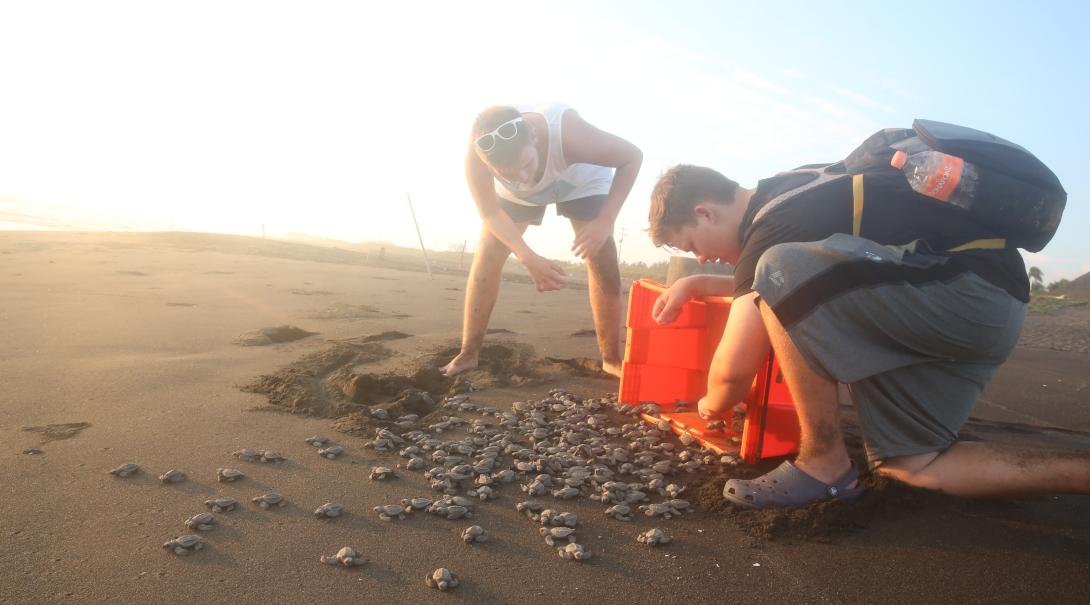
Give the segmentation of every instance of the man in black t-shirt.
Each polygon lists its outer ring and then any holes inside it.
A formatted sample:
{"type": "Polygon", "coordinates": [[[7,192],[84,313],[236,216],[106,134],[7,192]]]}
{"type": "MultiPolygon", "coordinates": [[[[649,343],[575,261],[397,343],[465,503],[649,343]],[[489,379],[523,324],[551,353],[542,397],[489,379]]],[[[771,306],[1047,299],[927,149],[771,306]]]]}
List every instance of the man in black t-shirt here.
{"type": "Polygon", "coordinates": [[[846,383],[859,414],[868,460],[874,470],[913,485],[969,497],[1065,492],[1090,493],[1090,457],[1007,449],[956,440],[978,397],[1018,341],[1029,296],[1025,267],[1017,249],[958,249],[992,234],[958,210],[915,193],[899,171],[875,170],[853,180],[839,165],[807,167],[760,181],[756,189],[745,189],[710,168],[680,165],[662,175],[651,197],[650,236],[655,243],[694,253],[700,260],[735,264],[734,277],[690,276],[677,281],[657,300],[652,313],[658,323],[673,322],[686,300],[705,295],[734,296],[730,316],[709,370],[708,392],[697,407],[706,419],[740,406],[772,347],[794,398],[801,426],[800,455],[759,479],[727,481],[723,497],[747,507],[794,506],[825,498],[852,499],[863,492],[839,430],[837,383],[846,383]]]}

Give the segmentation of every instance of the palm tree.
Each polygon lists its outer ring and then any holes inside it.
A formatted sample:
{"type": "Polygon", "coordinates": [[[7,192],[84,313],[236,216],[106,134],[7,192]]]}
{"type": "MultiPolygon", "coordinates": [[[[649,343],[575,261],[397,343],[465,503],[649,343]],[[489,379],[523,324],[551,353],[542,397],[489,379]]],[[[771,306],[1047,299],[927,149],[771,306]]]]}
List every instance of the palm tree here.
{"type": "Polygon", "coordinates": [[[1043,271],[1037,267],[1029,267],[1028,276],[1032,283],[1032,291],[1038,291],[1043,289],[1043,271]]]}

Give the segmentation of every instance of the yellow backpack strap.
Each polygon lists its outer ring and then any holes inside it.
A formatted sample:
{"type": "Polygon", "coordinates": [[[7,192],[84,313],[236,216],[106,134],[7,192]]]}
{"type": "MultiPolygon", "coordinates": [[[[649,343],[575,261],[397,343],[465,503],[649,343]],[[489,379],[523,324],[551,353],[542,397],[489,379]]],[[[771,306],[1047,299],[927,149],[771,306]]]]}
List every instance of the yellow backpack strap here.
{"type": "Polygon", "coordinates": [[[861,230],[861,224],[864,202],[863,174],[853,175],[853,223],[852,232],[854,236],[860,236],[861,230]]]}
{"type": "Polygon", "coordinates": [[[976,249],[1003,249],[1007,247],[1006,239],[1000,238],[994,239],[980,239],[971,241],[948,250],[948,252],[957,252],[976,249]]]}

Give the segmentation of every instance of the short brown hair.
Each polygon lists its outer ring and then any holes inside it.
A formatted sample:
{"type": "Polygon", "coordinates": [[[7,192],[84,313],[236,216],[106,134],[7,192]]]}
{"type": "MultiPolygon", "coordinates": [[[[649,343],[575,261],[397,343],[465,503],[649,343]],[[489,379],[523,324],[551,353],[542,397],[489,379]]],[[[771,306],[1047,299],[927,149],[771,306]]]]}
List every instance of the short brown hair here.
{"type": "Polygon", "coordinates": [[[682,227],[693,224],[694,220],[693,209],[698,203],[710,201],[715,203],[728,204],[733,202],[739,185],[712,168],[683,164],[674,166],[661,175],[652,192],[649,216],[649,235],[656,246],[663,246],[669,237],[682,227]]]}
{"type": "Polygon", "coordinates": [[[491,164],[499,166],[506,166],[519,157],[522,150],[531,140],[529,125],[525,121],[518,125],[518,131],[515,137],[509,140],[497,140],[495,146],[487,152],[482,152],[476,148],[476,140],[484,134],[490,132],[505,123],[522,115],[514,106],[491,106],[480,112],[474,122],[471,137],[471,143],[477,151],[485,156],[491,164]]]}

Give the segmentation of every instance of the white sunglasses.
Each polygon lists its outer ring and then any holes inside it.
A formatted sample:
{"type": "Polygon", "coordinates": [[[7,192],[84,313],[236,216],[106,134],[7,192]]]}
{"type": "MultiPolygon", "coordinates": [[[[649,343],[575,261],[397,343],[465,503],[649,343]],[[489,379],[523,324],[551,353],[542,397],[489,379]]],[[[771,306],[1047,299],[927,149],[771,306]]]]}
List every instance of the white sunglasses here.
{"type": "Polygon", "coordinates": [[[524,119],[520,116],[501,124],[495,129],[478,137],[475,141],[476,146],[483,152],[487,153],[494,149],[498,140],[510,140],[516,137],[518,133],[518,125],[524,119]]]}

